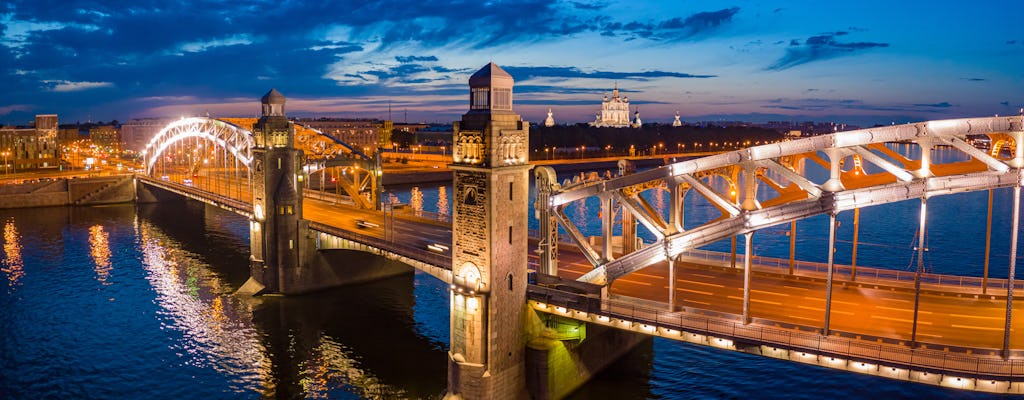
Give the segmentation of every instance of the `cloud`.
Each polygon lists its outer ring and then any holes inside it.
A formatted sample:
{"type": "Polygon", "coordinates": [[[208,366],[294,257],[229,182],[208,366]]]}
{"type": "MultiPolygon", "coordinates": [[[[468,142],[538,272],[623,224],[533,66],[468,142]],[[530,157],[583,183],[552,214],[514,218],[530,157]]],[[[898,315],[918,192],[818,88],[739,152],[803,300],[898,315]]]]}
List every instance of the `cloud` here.
{"type": "Polygon", "coordinates": [[[928,104],[902,104],[868,103],[859,99],[836,99],[814,98],[776,98],[772,99],[759,101],[761,108],[795,111],[826,112],[851,111],[884,112],[889,113],[893,112],[914,113],[937,113],[956,106],[947,102],[928,104]]]}
{"type": "Polygon", "coordinates": [[[941,103],[920,104],[922,103],[915,104],[913,105],[918,107],[939,108],[948,108],[956,106],[947,102],[939,102],[941,103]]]}
{"type": "Polygon", "coordinates": [[[11,105],[5,106],[0,106],[0,115],[6,115],[16,111],[25,111],[25,112],[29,111],[34,108],[30,105],[24,104],[15,104],[11,105]]]}
{"type": "Polygon", "coordinates": [[[1009,106],[1009,101],[1003,101],[998,104],[1000,104],[1004,106],[1009,106]]]}
{"type": "Polygon", "coordinates": [[[82,81],[76,82],[64,80],[44,80],[42,82],[47,90],[54,92],[69,92],[86,90],[98,88],[112,87],[115,85],[110,82],[96,82],[82,81]]]}
{"type": "Polygon", "coordinates": [[[512,75],[517,80],[523,80],[540,77],[549,78],[581,78],[604,79],[623,79],[646,80],[657,78],[712,78],[717,75],[701,75],[677,72],[661,71],[620,72],[595,70],[593,71],[585,71],[575,67],[545,66],[535,66],[531,67],[525,66],[503,66],[504,69],[512,75]]]}
{"type": "Polygon", "coordinates": [[[842,31],[809,37],[803,43],[793,40],[783,56],[773,64],[764,69],[778,71],[788,69],[803,64],[850,55],[872,49],[889,47],[889,43],[865,42],[855,42],[845,43],[837,41],[835,37],[848,35],[842,31]]]}
{"type": "Polygon", "coordinates": [[[435,56],[396,56],[395,59],[400,63],[425,62],[435,62],[439,59],[435,56]]]}
{"type": "Polygon", "coordinates": [[[987,80],[986,78],[961,78],[961,79],[972,82],[983,82],[987,80]]]}
{"type": "Polygon", "coordinates": [[[677,17],[663,22],[658,25],[658,28],[672,33],[673,39],[683,39],[710,32],[716,30],[726,23],[731,22],[733,17],[741,10],[737,7],[729,8],[711,12],[700,12],[692,15],[683,20],[677,17]]]}
{"type": "Polygon", "coordinates": [[[178,52],[186,52],[190,53],[201,52],[216,47],[242,45],[248,45],[253,43],[253,39],[251,35],[247,34],[237,34],[224,38],[186,43],[181,44],[178,48],[178,52]]]}

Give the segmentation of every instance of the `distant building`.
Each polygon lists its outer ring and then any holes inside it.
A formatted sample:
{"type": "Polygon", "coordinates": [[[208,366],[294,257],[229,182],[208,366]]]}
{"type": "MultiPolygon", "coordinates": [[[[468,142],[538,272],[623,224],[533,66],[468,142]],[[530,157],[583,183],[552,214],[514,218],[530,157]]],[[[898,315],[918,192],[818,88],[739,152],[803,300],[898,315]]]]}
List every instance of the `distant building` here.
{"type": "Polygon", "coordinates": [[[94,126],[89,129],[89,136],[92,143],[102,149],[108,149],[112,152],[119,152],[122,148],[121,140],[119,134],[119,129],[112,125],[104,125],[100,126],[94,126]]]}
{"type": "Polygon", "coordinates": [[[140,119],[133,119],[123,124],[120,129],[120,133],[123,150],[128,150],[136,152],[141,152],[153,137],[155,137],[160,131],[174,120],[173,118],[144,118],[140,119]]]}
{"type": "Polygon", "coordinates": [[[680,115],[679,111],[677,111],[675,112],[674,121],[672,122],[672,126],[674,127],[678,127],[682,126],[682,123],[680,119],[680,115]]]}
{"type": "Polygon", "coordinates": [[[36,115],[35,127],[6,127],[0,128],[0,152],[3,156],[5,171],[7,166],[11,167],[11,172],[31,170],[42,168],[58,168],[60,159],[60,154],[57,142],[58,123],[56,115],[52,114],[36,115]]]}
{"type": "Polygon", "coordinates": [[[617,83],[613,90],[611,98],[606,95],[603,99],[601,113],[596,115],[595,121],[590,123],[591,126],[598,127],[615,127],[619,128],[632,126],[629,114],[629,98],[620,96],[617,83]]]}
{"type": "Polygon", "coordinates": [[[634,128],[638,128],[642,127],[642,122],[640,118],[640,114],[638,109],[637,108],[634,114],[634,118],[633,122],[631,126],[634,128]]]}
{"type": "Polygon", "coordinates": [[[551,127],[555,125],[555,121],[553,117],[552,109],[548,107],[547,117],[545,120],[545,124],[544,122],[545,127],[551,127]]]}
{"type": "Polygon", "coordinates": [[[366,119],[348,119],[328,118],[308,119],[295,119],[295,123],[314,129],[348,144],[354,148],[371,153],[380,146],[381,133],[384,129],[385,124],[378,120],[366,119]]]}

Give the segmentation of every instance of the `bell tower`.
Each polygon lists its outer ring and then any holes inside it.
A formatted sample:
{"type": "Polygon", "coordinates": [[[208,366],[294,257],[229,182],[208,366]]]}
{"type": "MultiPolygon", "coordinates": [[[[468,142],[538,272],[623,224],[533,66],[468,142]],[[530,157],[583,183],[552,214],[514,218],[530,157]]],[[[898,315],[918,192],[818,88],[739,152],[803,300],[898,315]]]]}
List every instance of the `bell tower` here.
{"type": "Polygon", "coordinates": [[[253,128],[254,140],[252,171],[253,203],[253,216],[250,223],[251,254],[250,258],[251,280],[260,285],[258,293],[288,293],[286,276],[295,269],[301,267],[300,252],[301,233],[305,231],[305,222],[302,217],[303,152],[294,148],[295,128],[284,114],[285,97],[275,89],[271,89],[262,99],[262,115],[253,128]]]}
{"type": "Polygon", "coordinates": [[[489,63],[470,77],[470,109],[453,128],[453,162],[450,166],[454,173],[453,230],[451,308],[448,396],[466,398],[526,398],[524,363],[524,329],[527,275],[527,208],[529,184],[528,124],[512,109],[513,77],[496,64],[489,63]]]}

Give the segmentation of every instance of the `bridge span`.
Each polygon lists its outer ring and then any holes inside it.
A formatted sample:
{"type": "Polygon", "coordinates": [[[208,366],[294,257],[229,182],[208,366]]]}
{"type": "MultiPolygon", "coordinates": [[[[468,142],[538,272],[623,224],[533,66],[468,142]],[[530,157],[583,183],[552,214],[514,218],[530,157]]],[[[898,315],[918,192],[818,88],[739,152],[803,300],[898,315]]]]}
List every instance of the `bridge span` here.
{"type": "MultiPolygon", "coordinates": [[[[310,169],[280,162],[300,159],[276,126],[286,126],[281,103],[266,102],[255,139],[244,139],[245,131],[202,120],[177,135],[165,136],[145,175],[136,176],[140,187],[157,188],[236,212],[251,219],[251,234],[262,234],[267,255],[293,248],[293,240],[312,240],[318,253],[338,249],[365,251],[411,265],[451,285],[453,333],[449,370],[479,379],[483,386],[456,380],[455,393],[512,393],[486,385],[504,385],[484,373],[494,361],[512,380],[516,369],[477,352],[501,354],[524,333],[501,330],[492,324],[519,324],[500,317],[528,306],[546,338],[569,343],[585,342],[587,326],[609,328],[891,378],[989,392],[1024,393],[1024,342],[1016,332],[1024,332],[1024,318],[1012,318],[1021,305],[1014,298],[1020,189],[1024,182],[1024,134],[1021,116],[925,122],[833,134],[760,146],[676,163],[637,173],[624,162],[617,177],[597,177],[559,184],[551,170],[537,167],[539,235],[529,240],[519,214],[525,214],[525,173],[530,167],[523,143],[524,127],[507,103],[491,104],[492,98],[476,99],[491,108],[468,112],[455,132],[457,145],[453,150],[455,224],[394,215],[368,207],[339,205],[332,196],[303,196],[310,169]],[[920,199],[920,232],[927,232],[927,198],[997,188],[1013,189],[1012,236],[1007,279],[979,278],[929,274],[921,269],[924,246],[918,246],[917,269],[911,273],[855,265],[837,265],[834,256],[836,214],[897,201],[920,199]],[[819,264],[752,256],[754,232],[771,226],[791,224],[815,215],[829,216],[828,263],[819,264]],[[197,137],[226,148],[219,154],[241,168],[204,179],[173,178],[156,168],[169,144],[197,137]],[[564,213],[567,206],[591,197],[601,201],[602,235],[588,238],[564,213]],[[714,206],[722,215],[705,220],[683,221],[684,205],[701,201],[714,206]],[[710,243],[742,236],[742,252],[720,254],[700,249],[710,243]],[[963,153],[963,162],[934,163],[929,152],[940,145],[963,153]],[[645,194],[653,190],[668,192],[670,205],[665,212],[652,207],[645,194]],[[917,150],[906,155],[892,151],[888,143],[910,144],[917,150]],[[986,136],[993,147],[983,151],[970,144],[976,136],[986,136]],[[638,228],[657,238],[646,246],[636,241],[638,228]],[[274,159],[282,174],[261,176],[261,168],[273,169],[274,159]],[[264,233],[273,227],[288,235],[277,239],[264,233]],[[207,125],[225,132],[195,133],[207,125]],[[534,269],[528,285],[523,270],[534,269]]],[[[511,86],[511,77],[491,63],[471,79],[470,87],[511,86]]],[[[521,348],[507,354],[521,360],[521,348]]],[[[266,269],[254,254],[254,267],[266,269]]]]}

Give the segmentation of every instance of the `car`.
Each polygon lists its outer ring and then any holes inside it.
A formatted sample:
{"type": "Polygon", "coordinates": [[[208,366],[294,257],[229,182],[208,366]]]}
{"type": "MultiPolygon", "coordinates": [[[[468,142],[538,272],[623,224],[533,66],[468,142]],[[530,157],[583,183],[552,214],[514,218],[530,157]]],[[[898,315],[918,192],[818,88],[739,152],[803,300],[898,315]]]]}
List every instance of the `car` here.
{"type": "Polygon", "coordinates": [[[192,179],[185,179],[184,178],[183,183],[188,186],[192,186],[193,184],[193,183],[192,179]]]}
{"type": "Polygon", "coordinates": [[[356,220],[356,225],[360,228],[376,228],[380,227],[380,225],[373,222],[368,221],[359,219],[356,220]]]}
{"type": "Polygon", "coordinates": [[[444,245],[440,244],[433,243],[426,246],[428,250],[439,253],[443,253],[449,250],[449,247],[444,245]]]}
{"type": "Polygon", "coordinates": [[[161,175],[161,180],[165,181],[169,181],[169,176],[167,175],[163,175],[162,177],[161,175]]]}

